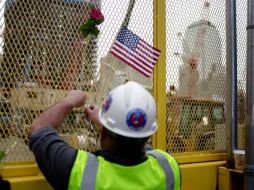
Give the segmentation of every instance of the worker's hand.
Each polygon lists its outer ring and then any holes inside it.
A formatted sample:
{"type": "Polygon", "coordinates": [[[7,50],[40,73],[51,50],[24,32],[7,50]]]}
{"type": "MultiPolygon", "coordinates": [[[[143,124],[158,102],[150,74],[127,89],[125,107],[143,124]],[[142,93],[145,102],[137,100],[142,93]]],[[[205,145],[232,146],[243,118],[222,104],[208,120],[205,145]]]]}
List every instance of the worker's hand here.
{"type": "Polygon", "coordinates": [[[98,127],[102,126],[101,122],[100,122],[98,117],[99,115],[99,107],[94,105],[93,106],[87,107],[85,109],[85,113],[87,118],[89,119],[98,126],[100,126],[98,127]]]}
{"type": "Polygon", "coordinates": [[[74,109],[75,107],[77,108],[83,106],[85,103],[86,98],[86,94],[83,91],[79,90],[73,90],[69,92],[64,100],[66,102],[72,105],[74,109]]]}

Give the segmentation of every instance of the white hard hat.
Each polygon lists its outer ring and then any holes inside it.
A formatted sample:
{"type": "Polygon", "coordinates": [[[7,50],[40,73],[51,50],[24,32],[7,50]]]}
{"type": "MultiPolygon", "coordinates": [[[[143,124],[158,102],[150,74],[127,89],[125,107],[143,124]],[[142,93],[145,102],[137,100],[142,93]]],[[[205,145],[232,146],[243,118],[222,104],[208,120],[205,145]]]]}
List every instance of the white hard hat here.
{"type": "Polygon", "coordinates": [[[106,99],[99,112],[99,119],[103,126],[114,133],[122,136],[136,138],[141,138],[148,137],[155,133],[157,129],[156,114],[156,107],[155,102],[151,94],[139,84],[135,82],[130,81],[123,85],[118,86],[111,91],[106,99]]]}

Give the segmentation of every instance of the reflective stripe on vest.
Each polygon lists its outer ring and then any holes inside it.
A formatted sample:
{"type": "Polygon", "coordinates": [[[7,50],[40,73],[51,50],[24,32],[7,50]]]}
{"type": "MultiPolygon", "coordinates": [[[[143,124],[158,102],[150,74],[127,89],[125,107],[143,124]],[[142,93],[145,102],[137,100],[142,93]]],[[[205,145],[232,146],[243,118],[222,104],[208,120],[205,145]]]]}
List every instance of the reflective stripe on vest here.
{"type": "Polygon", "coordinates": [[[82,182],[81,187],[82,190],[85,189],[91,190],[95,190],[96,180],[97,171],[98,165],[98,161],[96,156],[88,152],[88,158],[84,173],[83,174],[82,182]]]}
{"type": "MultiPolygon", "coordinates": [[[[86,165],[85,170],[83,173],[81,188],[82,189],[95,190],[96,184],[96,177],[97,173],[98,165],[99,164],[96,156],[88,152],[88,159],[86,165]]],[[[168,161],[162,154],[155,150],[152,150],[145,152],[149,155],[153,156],[158,162],[162,168],[165,174],[166,180],[166,190],[173,190],[174,188],[174,175],[172,170],[170,166],[168,161]]]]}
{"type": "Polygon", "coordinates": [[[174,175],[172,170],[170,166],[168,161],[162,154],[155,150],[151,150],[146,152],[147,154],[153,156],[159,163],[163,170],[165,174],[166,180],[166,190],[173,190],[174,188],[174,175]]]}

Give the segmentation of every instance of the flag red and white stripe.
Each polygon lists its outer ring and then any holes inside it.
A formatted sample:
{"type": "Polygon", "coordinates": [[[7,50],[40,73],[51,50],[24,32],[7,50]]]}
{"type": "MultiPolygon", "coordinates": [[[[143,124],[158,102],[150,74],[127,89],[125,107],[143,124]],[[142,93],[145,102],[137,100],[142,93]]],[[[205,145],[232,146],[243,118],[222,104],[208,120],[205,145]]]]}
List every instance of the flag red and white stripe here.
{"type": "Polygon", "coordinates": [[[154,66],[156,63],[160,55],[160,50],[157,49],[147,43],[131,31],[129,30],[125,27],[123,27],[120,31],[110,50],[111,53],[119,59],[130,66],[137,71],[144,75],[144,76],[149,77],[152,75],[154,66]]]}

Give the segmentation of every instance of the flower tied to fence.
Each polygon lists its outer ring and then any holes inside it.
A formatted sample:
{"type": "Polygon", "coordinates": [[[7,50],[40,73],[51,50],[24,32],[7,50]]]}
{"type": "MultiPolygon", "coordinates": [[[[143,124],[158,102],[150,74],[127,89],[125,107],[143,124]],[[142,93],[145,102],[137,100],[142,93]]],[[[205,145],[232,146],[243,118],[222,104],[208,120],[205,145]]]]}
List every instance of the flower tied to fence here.
{"type": "Polygon", "coordinates": [[[96,8],[94,4],[90,4],[88,5],[90,10],[89,15],[90,16],[85,23],[81,25],[79,29],[83,35],[85,37],[86,37],[90,34],[95,36],[97,37],[100,31],[98,28],[98,24],[99,25],[104,21],[104,17],[99,8],[96,8]]]}

